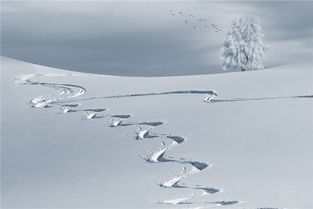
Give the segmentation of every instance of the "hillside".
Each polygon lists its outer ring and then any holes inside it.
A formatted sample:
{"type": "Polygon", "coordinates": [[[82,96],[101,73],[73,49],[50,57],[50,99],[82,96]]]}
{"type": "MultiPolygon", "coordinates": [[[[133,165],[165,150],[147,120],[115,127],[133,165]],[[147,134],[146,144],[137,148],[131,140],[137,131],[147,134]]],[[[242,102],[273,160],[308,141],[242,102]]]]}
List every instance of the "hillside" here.
{"type": "Polygon", "coordinates": [[[2,57],[1,65],[2,83],[2,129],[1,133],[2,143],[2,208],[207,208],[247,209],[268,208],[311,209],[313,203],[311,196],[313,192],[313,109],[313,79],[312,63],[306,63],[287,65],[260,71],[192,76],[158,77],[122,77],[79,73],[32,64],[2,57]],[[211,103],[203,101],[213,89],[219,94],[211,103]]]}

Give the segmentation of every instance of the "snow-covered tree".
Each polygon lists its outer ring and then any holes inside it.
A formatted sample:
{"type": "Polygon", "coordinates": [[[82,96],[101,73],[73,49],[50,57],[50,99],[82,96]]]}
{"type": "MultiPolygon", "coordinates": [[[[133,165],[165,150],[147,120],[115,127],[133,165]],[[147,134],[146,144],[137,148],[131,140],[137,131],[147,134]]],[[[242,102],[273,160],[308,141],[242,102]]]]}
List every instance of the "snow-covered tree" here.
{"type": "Polygon", "coordinates": [[[227,34],[227,37],[222,48],[223,52],[222,58],[224,62],[223,61],[222,70],[237,70],[241,71],[252,70],[257,70],[264,69],[265,55],[265,46],[263,40],[263,33],[261,32],[261,28],[258,21],[252,17],[244,16],[234,20],[232,23],[231,28],[227,34]]]}

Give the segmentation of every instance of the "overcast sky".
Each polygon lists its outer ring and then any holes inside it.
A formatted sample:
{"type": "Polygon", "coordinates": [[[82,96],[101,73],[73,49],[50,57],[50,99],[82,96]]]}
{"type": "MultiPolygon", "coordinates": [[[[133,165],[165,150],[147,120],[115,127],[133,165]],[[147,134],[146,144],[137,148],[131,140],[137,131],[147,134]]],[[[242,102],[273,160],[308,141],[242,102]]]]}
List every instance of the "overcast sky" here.
{"type": "Polygon", "coordinates": [[[313,58],[313,2],[225,2],[221,3],[213,2],[86,2],[79,1],[36,2],[2,2],[2,32],[1,55],[43,65],[78,71],[106,74],[133,76],[155,76],[197,74],[204,74],[221,72],[220,50],[232,20],[241,15],[254,15],[260,19],[265,37],[265,43],[269,45],[267,67],[279,65],[306,59],[313,58]],[[215,23],[223,30],[217,33],[211,29],[204,29],[204,24],[200,25],[198,21],[192,21],[192,19],[205,18],[208,24],[215,23]],[[176,16],[171,16],[169,10],[176,12],[176,16]],[[184,15],[178,15],[177,11],[182,11],[184,15]],[[196,15],[191,19],[190,14],[196,15]],[[188,18],[188,24],[184,23],[188,18]],[[194,29],[195,24],[199,26],[194,29]]]}

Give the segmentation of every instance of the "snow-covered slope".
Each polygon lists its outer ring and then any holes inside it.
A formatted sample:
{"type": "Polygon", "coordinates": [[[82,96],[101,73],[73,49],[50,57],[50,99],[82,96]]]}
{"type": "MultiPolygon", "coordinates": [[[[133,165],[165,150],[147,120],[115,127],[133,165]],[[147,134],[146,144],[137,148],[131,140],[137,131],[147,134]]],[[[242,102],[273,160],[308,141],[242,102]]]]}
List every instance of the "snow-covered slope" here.
{"type": "Polygon", "coordinates": [[[313,191],[313,109],[313,79],[312,63],[283,66],[262,71],[201,76],[137,78],[92,75],[44,67],[2,57],[2,95],[1,132],[2,148],[2,208],[198,208],[280,208],[309,209],[313,207],[312,195],[313,191]],[[202,101],[212,89],[219,93],[211,103],[202,101]]]}

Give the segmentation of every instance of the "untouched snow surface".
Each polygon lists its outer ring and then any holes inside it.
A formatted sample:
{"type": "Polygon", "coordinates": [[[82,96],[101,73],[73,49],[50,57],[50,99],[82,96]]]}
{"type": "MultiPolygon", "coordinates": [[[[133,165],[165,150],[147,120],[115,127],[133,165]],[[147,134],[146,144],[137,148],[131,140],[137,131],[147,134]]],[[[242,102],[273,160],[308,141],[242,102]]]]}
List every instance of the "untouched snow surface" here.
{"type": "Polygon", "coordinates": [[[242,209],[272,208],[311,209],[313,205],[313,128],[313,79],[312,63],[288,65],[262,71],[231,73],[215,75],[150,78],[132,78],[73,73],[68,71],[40,66],[2,57],[2,131],[1,135],[2,145],[2,208],[191,208],[213,208],[242,209]],[[203,101],[214,88],[219,94],[210,102],[203,101]],[[143,159],[142,157],[147,151],[152,154],[143,159]],[[113,121],[122,121],[117,123],[113,126],[113,121]]]}

